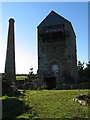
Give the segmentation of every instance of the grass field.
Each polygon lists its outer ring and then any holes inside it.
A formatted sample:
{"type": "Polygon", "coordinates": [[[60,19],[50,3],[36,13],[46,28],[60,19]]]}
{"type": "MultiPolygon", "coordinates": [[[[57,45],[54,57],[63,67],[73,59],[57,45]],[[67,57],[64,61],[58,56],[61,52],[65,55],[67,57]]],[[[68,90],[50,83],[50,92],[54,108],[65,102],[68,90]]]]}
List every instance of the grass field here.
{"type": "Polygon", "coordinates": [[[24,79],[28,77],[26,76],[16,76],[16,80],[26,80],[24,79]]]}
{"type": "Polygon", "coordinates": [[[11,116],[12,120],[14,120],[14,118],[18,120],[19,119],[24,119],[22,118],[29,120],[27,119],[38,118],[43,118],[41,119],[48,118],[59,118],[63,119],[68,118],[87,118],[89,117],[89,113],[90,107],[79,105],[79,103],[74,102],[73,99],[74,98],[78,95],[82,94],[86,94],[90,91],[86,90],[43,90],[39,91],[29,90],[24,91],[26,92],[21,91],[22,94],[18,96],[15,95],[11,96],[5,96],[2,98],[4,101],[4,117],[9,117],[11,113],[11,116]],[[6,113],[8,114],[5,114],[6,113]]]}

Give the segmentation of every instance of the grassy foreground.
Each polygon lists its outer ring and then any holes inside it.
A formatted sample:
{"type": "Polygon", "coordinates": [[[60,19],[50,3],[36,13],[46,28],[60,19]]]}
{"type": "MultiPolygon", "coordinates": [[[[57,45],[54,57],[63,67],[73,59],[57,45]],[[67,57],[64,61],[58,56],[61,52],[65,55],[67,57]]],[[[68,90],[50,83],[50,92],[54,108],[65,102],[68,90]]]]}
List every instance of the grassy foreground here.
{"type": "MultiPolygon", "coordinates": [[[[7,103],[8,104],[7,106],[5,102],[5,104],[8,108],[7,112],[4,111],[5,114],[6,112],[8,117],[10,114],[9,112],[13,113],[10,115],[15,117],[13,118],[12,119],[12,120],[17,119],[24,119],[22,118],[29,120],[27,119],[39,118],[43,118],[41,119],[48,118],[59,118],[63,119],[68,118],[88,118],[89,116],[90,107],[79,105],[79,103],[74,102],[73,99],[74,98],[78,95],[82,94],[86,94],[90,91],[86,90],[45,90],[37,91],[31,90],[26,90],[23,94],[21,90],[22,95],[18,96],[10,97],[7,96],[6,98],[10,99],[13,98],[11,103],[7,103]],[[14,109],[13,109],[11,104],[15,104],[14,109]],[[11,108],[9,107],[11,106],[11,108]],[[15,114],[16,113],[18,114],[15,114]]],[[[3,99],[5,99],[4,97],[3,99]]]]}

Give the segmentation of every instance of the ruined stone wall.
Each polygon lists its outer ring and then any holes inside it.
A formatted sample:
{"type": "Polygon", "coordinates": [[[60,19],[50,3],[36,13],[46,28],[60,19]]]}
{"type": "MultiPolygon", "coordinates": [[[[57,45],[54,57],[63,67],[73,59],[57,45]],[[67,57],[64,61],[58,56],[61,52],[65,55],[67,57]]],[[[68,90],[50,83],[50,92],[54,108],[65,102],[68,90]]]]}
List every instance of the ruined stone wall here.
{"type": "MultiPolygon", "coordinates": [[[[77,79],[77,66],[76,59],[77,61],[76,54],[76,37],[73,30],[72,29],[70,25],[71,24],[64,24],[62,28],[62,29],[64,36],[62,39],[60,37],[57,41],[57,38],[55,43],[55,41],[52,36],[53,36],[50,32],[51,38],[50,36],[50,40],[49,42],[46,38],[46,42],[44,39],[43,41],[43,37],[42,37],[44,33],[42,34],[38,28],[38,56],[39,54],[38,61],[38,67],[39,75],[44,76],[44,75],[48,76],[49,75],[53,75],[51,74],[52,72],[52,67],[54,64],[58,66],[59,68],[59,74],[56,75],[56,85],[59,89],[61,83],[65,83],[67,80],[68,79],[73,80],[70,82],[76,81],[77,79]]],[[[45,36],[46,34],[47,36],[50,35],[45,33],[44,38],[45,36]]],[[[61,32],[60,33],[61,35],[61,32]]]]}
{"type": "Polygon", "coordinates": [[[68,70],[70,74],[74,79],[76,81],[78,76],[77,71],[77,59],[76,55],[77,57],[76,48],[76,37],[73,30],[72,29],[69,24],[67,25],[66,26],[66,45],[67,47],[66,52],[67,60],[68,70]]]}

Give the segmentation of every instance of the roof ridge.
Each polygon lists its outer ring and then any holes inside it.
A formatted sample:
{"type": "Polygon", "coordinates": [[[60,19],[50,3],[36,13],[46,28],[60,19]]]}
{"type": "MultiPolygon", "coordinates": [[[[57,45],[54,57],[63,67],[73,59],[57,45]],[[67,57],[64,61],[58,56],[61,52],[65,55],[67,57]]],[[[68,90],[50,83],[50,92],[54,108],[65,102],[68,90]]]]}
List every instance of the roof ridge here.
{"type": "Polygon", "coordinates": [[[64,20],[64,21],[69,22],[70,22],[70,21],[66,19],[62,16],[57,13],[53,10],[43,19],[43,20],[38,26],[39,28],[40,24],[41,26],[43,22],[47,19],[48,19],[49,16],[53,14],[56,15],[64,20]]]}

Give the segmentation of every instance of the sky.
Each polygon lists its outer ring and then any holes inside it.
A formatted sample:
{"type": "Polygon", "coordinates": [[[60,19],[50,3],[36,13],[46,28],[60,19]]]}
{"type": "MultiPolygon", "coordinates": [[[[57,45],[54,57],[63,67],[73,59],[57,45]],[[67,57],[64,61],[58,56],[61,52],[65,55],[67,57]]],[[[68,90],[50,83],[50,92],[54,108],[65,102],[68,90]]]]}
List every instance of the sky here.
{"type": "Polygon", "coordinates": [[[38,61],[37,56],[38,58],[37,45],[37,27],[48,14],[53,10],[71,22],[73,27],[76,34],[77,53],[77,58],[78,62],[79,60],[86,63],[88,62],[88,2],[2,2],[2,4],[0,4],[2,13],[1,32],[0,37],[1,35],[0,44],[0,73],[4,73],[6,55],[7,41],[8,28],[9,24],[8,20],[11,18],[14,18],[15,22],[14,24],[15,28],[15,47],[16,73],[24,73],[24,74],[29,72],[31,67],[33,67],[34,73],[36,73],[38,68],[38,61]]]}

